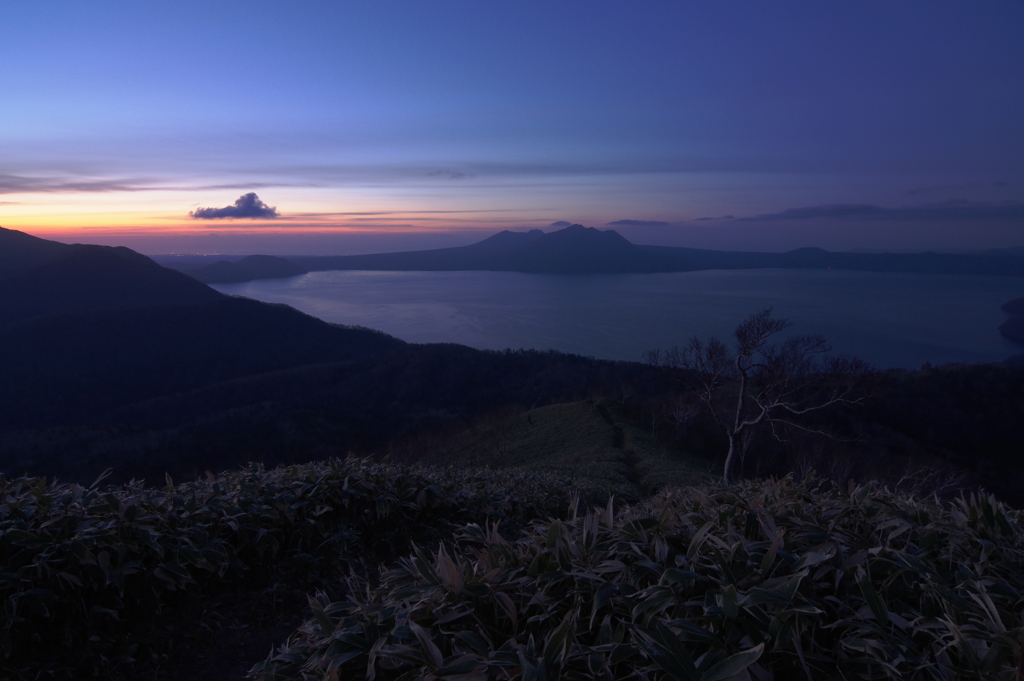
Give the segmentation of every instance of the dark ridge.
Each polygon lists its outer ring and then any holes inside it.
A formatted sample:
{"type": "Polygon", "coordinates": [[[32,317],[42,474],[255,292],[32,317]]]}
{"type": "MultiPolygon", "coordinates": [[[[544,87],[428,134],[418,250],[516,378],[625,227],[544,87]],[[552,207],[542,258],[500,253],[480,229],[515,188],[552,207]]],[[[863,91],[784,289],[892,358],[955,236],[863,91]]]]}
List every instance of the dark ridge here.
{"type": "Polygon", "coordinates": [[[1012,247],[991,249],[987,249],[979,252],[984,255],[1005,256],[1024,256],[1024,246],[1018,246],[1016,247],[1012,247]]]}
{"type": "Polygon", "coordinates": [[[0,326],[35,317],[100,310],[113,310],[212,302],[223,298],[221,294],[181,273],[161,267],[148,258],[126,248],[75,244],[59,250],[58,254],[0,280],[0,326]]]}
{"type": "Polygon", "coordinates": [[[577,224],[545,235],[540,229],[524,233],[505,231],[469,246],[419,251],[349,256],[293,257],[292,261],[310,270],[344,269],[349,270],[413,270],[432,271],[465,270],[516,271],[522,272],[568,274],[658,271],[657,263],[644,255],[631,243],[613,230],[603,231],[577,224]]]}
{"type": "Polygon", "coordinates": [[[999,332],[1005,337],[1009,339],[1020,343],[1024,343],[1024,317],[1017,317],[1015,316],[1005,321],[999,328],[999,332]]]}
{"type": "Polygon", "coordinates": [[[34,318],[0,328],[0,428],[80,422],[102,418],[108,411],[140,401],[241,377],[307,364],[349,360],[405,344],[383,333],[334,326],[289,307],[219,295],[213,302],[132,309],[110,309],[34,318]]]}
{"type": "Polygon", "coordinates": [[[60,255],[70,248],[68,245],[35,237],[16,230],[11,230],[0,227],[0,277],[16,273],[30,268],[46,260],[60,255]]]}
{"type": "Polygon", "coordinates": [[[651,263],[636,247],[614,230],[604,231],[576,224],[564,229],[550,233],[533,241],[518,251],[507,256],[502,263],[502,269],[539,273],[575,274],[650,271],[651,263]]]}
{"type": "Polygon", "coordinates": [[[189,274],[200,281],[206,283],[231,283],[262,279],[286,278],[303,274],[309,271],[286,259],[274,256],[262,255],[253,255],[234,262],[224,260],[192,270],[189,274]]]}
{"type": "Polygon", "coordinates": [[[521,248],[544,237],[545,233],[541,230],[536,229],[526,232],[516,232],[505,230],[483,240],[465,247],[479,253],[495,252],[510,249],[521,248]]]}
{"type": "Polygon", "coordinates": [[[290,257],[291,261],[310,271],[335,270],[388,270],[411,271],[492,270],[510,269],[501,265],[502,260],[546,236],[540,229],[527,232],[514,232],[506,230],[468,246],[405,252],[343,256],[306,256],[290,257]]]}
{"type": "Polygon", "coordinates": [[[381,333],[332,325],[288,307],[225,296],[189,276],[163,267],[128,248],[85,245],[66,246],[5,230],[0,235],[4,243],[16,247],[3,252],[20,270],[0,279],[0,399],[0,429],[46,424],[79,423],[103,418],[105,413],[135,402],[232,379],[307,364],[347,361],[404,344],[381,333]]]}
{"type": "Polygon", "coordinates": [[[1024,298],[1019,298],[1006,302],[1002,307],[1003,310],[1011,314],[1024,316],[1024,298]]]}

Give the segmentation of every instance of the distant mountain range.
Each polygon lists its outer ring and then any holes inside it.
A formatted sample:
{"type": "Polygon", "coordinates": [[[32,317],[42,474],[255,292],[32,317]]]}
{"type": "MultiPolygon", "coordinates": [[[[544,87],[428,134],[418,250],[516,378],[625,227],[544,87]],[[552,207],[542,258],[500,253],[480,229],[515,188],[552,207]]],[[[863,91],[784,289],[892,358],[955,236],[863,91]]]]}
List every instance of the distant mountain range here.
{"type": "Polygon", "coordinates": [[[289,277],[309,271],[328,270],[379,270],[432,271],[477,270],[556,274],[603,274],[677,272],[713,269],[831,269],[890,272],[1024,276],[1024,257],[1001,252],[988,254],[911,253],[907,254],[831,252],[818,248],[803,248],[783,253],[724,251],[633,244],[613,230],[600,230],[576,224],[547,234],[539,230],[524,232],[504,231],[468,246],[428,250],[344,256],[251,256],[236,262],[223,261],[208,265],[178,264],[168,258],[160,260],[167,266],[181,270],[206,283],[228,283],[255,279],[289,277]]]}

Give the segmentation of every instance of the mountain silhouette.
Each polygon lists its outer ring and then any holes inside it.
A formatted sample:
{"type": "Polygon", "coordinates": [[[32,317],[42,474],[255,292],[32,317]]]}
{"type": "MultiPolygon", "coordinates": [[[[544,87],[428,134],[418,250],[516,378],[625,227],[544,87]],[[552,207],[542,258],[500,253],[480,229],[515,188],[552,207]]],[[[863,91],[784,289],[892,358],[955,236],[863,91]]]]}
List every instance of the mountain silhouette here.
{"type": "Polygon", "coordinates": [[[1008,319],[998,327],[999,332],[1005,337],[1019,343],[1024,343],[1024,317],[1015,316],[1008,319]]]}
{"type": "Polygon", "coordinates": [[[461,248],[463,250],[478,253],[494,253],[505,252],[523,247],[544,238],[546,234],[541,230],[535,229],[527,232],[516,232],[505,230],[483,240],[461,248]]]}
{"type": "Polygon", "coordinates": [[[148,258],[126,248],[76,244],[60,249],[33,265],[13,267],[14,273],[0,279],[0,326],[28,318],[100,310],[128,309],[168,305],[183,305],[217,301],[223,298],[221,294],[185,275],[162,267],[148,258]]]}
{"type": "Polygon", "coordinates": [[[221,261],[201,267],[189,272],[190,276],[204,283],[223,283],[242,282],[257,279],[263,279],[286,278],[306,273],[307,270],[284,258],[265,255],[251,255],[234,262],[228,261],[221,261]]]}
{"type": "Polygon", "coordinates": [[[92,419],[126,404],[237,377],[318,362],[349,360],[405,344],[378,332],[329,324],[289,307],[226,296],[184,274],[164,267],[125,247],[57,244],[6,229],[0,238],[15,247],[4,251],[6,269],[0,273],[0,396],[0,427],[92,419]]]}
{"type": "Polygon", "coordinates": [[[299,270],[317,271],[326,270],[452,271],[457,270],[510,271],[552,274],[651,273],[692,271],[714,269],[838,269],[863,271],[1024,276],[1024,257],[1003,254],[867,253],[832,252],[813,247],[800,248],[785,253],[728,251],[633,244],[613,230],[600,230],[576,224],[547,234],[539,230],[524,232],[504,231],[468,246],[427,250],[342,256],[292,256],[287,259],[299,270]]]}
{"type": "Polygon", "coordinates": [[[546,234],[539,230],[524,232],[503,231],[484,240],[467,246],[418,251],[347,256],[307,256],[289,258],[296,264],[311,271],[336,269],[357,270],[482,270],[564,274],[654,271],[657,261],[644,254],[634,245],[613,230],[604,231],[575,224],[567,228],[546,234]]]}
{"type": "Polygon", "coordinates": [[[41,239],[16,230],[7,229],[0,227],[0,278],[32,267],[46,260],[57,256],[71,247],[62,243],[41,239]]]}
{"type": "Polygon", "coordinates": [[[1002,305],[1002,309],[1008,313],[1020,316],[1024,316],[1024,298],[1016,298],[1002,305]]]}
{"type": "Polygon", "coordinates": [[[522,246],[518,250],[506,253],[503,264],[505,268],[523,272],[579,274],[648,271],[650,267],[650,258],[614,230],[603,231],[576,224],[569,227],[547,234],[522,246]]]}

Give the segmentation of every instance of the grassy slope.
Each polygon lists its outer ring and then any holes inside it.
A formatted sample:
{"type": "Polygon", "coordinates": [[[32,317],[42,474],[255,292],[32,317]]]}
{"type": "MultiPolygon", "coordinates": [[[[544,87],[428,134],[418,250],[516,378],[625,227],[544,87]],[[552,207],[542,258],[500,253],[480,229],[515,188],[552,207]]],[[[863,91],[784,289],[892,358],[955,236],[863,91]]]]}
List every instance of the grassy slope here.
{"type": "Polygon", "coordinates": [[[588,400],[540,407],[514,416],[496,419],[434,445],[427,457],[434,462],[487,467],[498,469],[516,468],[549,472],[574,477],[609,489],[621,498],[639,500],[664,487],[701,484],[715,480],[715,463],[699,457],[666,453],[640,425],[629,419],[614,400],[592,401],[588,400]]]}

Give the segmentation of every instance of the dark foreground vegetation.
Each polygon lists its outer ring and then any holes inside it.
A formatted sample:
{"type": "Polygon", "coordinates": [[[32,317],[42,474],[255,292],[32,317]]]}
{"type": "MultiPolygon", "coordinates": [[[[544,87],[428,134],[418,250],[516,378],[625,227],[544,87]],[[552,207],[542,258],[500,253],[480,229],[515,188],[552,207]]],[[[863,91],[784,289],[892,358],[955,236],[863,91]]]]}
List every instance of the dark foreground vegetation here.
{"type": "Polygon", "coordinates": [[[449,537],[460,523],[502,520],[513,533],[532,519],[545,517],[566,506],[570,483],[547,476],[384,466],[350,458],[269,471],[257,466],[207,480],[156,488],[135,484],[117,487],[50,484],[36,478],[0,479],[0,565],[0,592],[4,601],[0,638],[3,674],[35,679],[39,674],[70,678],[117,675],[127,678],[165,668],[170,657],[177,665],[207,632],[194,630],[196,622],[210,626],[208,608],[219,600],[231,604],[240,590],[288,595],[291,588],[327,588],[333,579],[353,571],[369,575],[378,563],[405,554],[412,539],[428,544],[449,537]]]}
{"type": "Polygon", "coordinates": [[[189,661],[211,655],[203,642],[219,636],[210,610],[246,604],[252,621],[276,608],[296,610],[296,592],[308,594],[308,619],[262,661],[253,658],[251,676],[260,679],[406,678],[471,679],[881,679],[1015,679],[1024,633],[1018,611],[1024,588],[1024,537],[1020,514],[987,495],[969,495],[943,505],[872,485],[840,486],[812,478],[751,481],[732,486],[675,489],[633,506],[617,507],[597,489],[537,471],[498,472],[380,465],[350,458],[266,471],[258,466],[211,479],[160,488],[53,485],[37,479],[0,480],[0,531],[3,675],[12,678],[232,678],[222,664],[188,667],[189,661]],[[264,594],[256,604],[238,597],[246,591],[264,594]]]}
{"type": "Polygon", "coordinates": [[[810,479],[798,483],[788,479],[758,482],[709,492],[692,489],[659,497],[642,507],[616,514],[612,506],[584,511],[574,502],[565,518],[535,523],[521,537],[509,539],[498,527],[472,524],[458,529],[455,540],[430,554],[418,549],[383,572],[377,587],[356,576],[342,582],[336,600],[321,592],[309,601],[313,615],[280,650],[252,669],[257,679],[337,678],[438,678],[691,679],[705,681],[754,678],[1014,679],[1023,632],[1016,608],[1024,584],[1019,516],[989,497],[971,498],[945,508],[871,487],[823,488],[810,479]]]}

